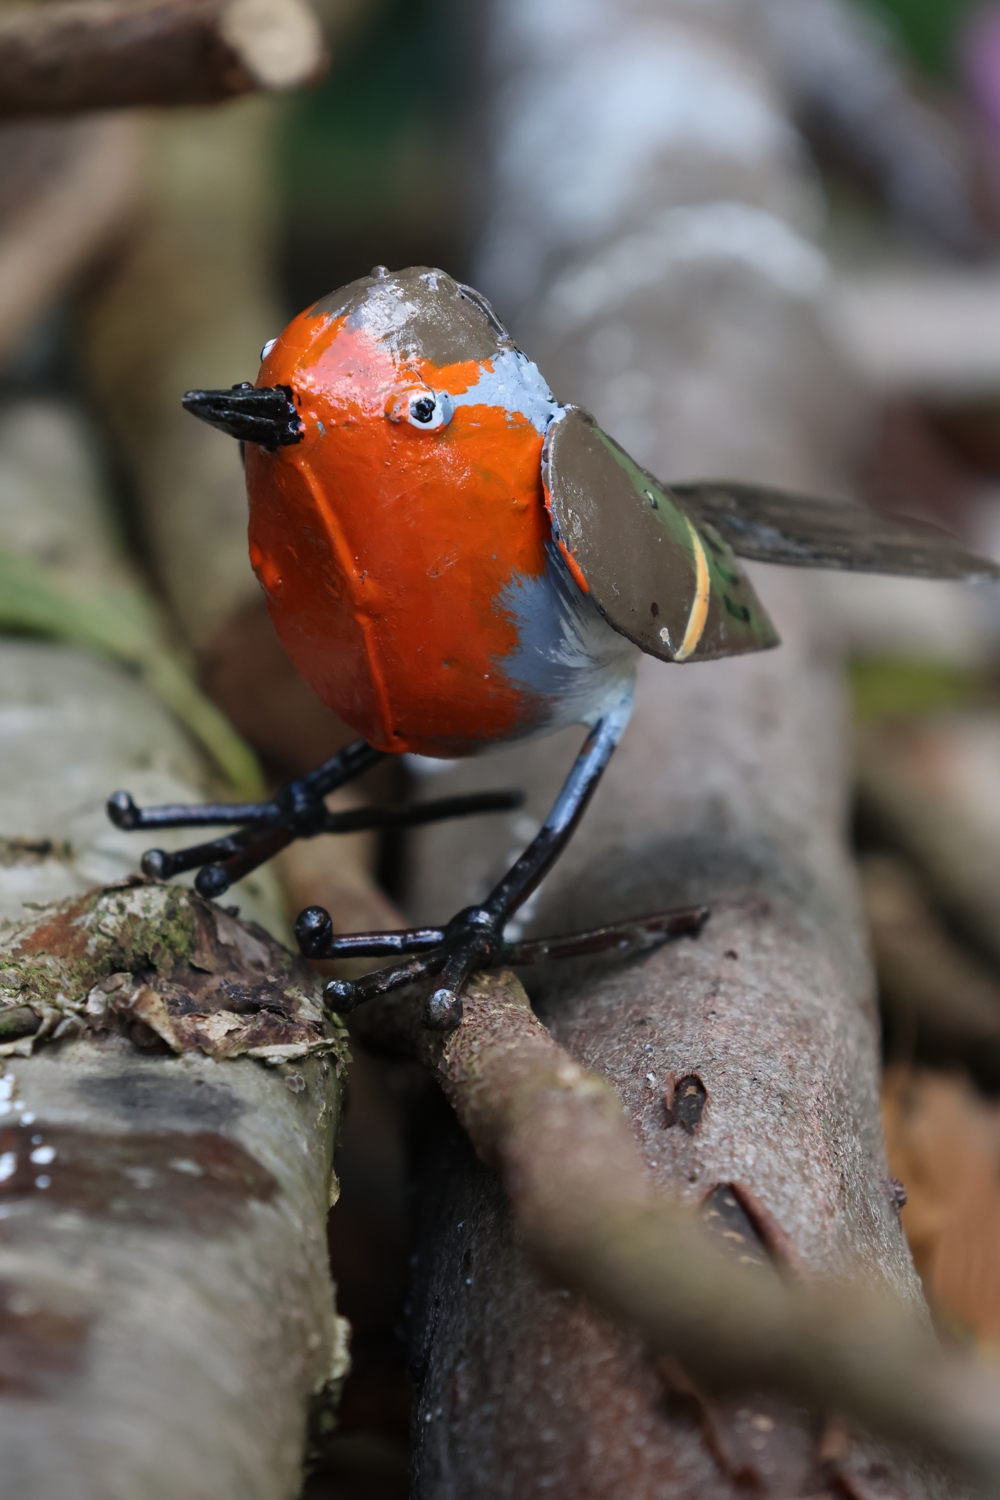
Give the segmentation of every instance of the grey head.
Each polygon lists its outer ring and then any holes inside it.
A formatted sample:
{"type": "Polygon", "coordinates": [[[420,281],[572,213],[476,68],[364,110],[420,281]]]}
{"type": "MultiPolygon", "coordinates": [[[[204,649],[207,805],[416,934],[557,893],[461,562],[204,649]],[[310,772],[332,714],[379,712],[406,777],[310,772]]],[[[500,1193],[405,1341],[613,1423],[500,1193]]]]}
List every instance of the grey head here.
{"type": "Polygon", "coordinates": [[[393,273],[378,265],[372,272],[319,300],[306,315],[312,317],[347,317],[349,322],[364,328],[400,358],[422,357],[442,366],[470,359],[482,361],[505,349],[515,350],[514,342],[485,297],[441,270],[418,265],[393,273]]]}
{"type": "MultiPolygon", "coordinates": [[[[484,296],[438,269],[418,266],[393,273],[378,265],[372,272],[325,296],[307,310],[305,317],[345,317],[389,348],[399,360],[422,357],[442,366],[466,360],[484,361],[505,350],[514,351],[517,347],[484,296]]],[[[182,405],[193,415],[242,442],[255,442],[270,451],[302,440],[303,430],[289,386],[257,387],[245,381],[227,390],[190,390],[182,398],[182,405]]]]}

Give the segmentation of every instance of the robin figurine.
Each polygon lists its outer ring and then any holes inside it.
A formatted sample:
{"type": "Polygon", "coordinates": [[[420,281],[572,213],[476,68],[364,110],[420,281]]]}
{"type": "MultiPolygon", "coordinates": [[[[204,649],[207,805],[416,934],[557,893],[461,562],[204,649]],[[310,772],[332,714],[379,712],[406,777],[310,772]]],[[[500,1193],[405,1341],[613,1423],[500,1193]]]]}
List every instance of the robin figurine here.
{"type": "Polygon", "coordinates": [[[124,828],[236,824],[238,832],[179,853],[147,852],[142,868],[159,879],[199,866],[196,888],[211,898],[297,837],[388,822],[414,822],[515,805],[509,793],[349,814],[330,814],[323,798],[389,754],[458,758],[576,724],[587,726],[587,739],[540,833],[481,905],[461,911],[445,928],[334,936],[327,912],[310,907],[296,923],[300,946],[310,957],[387,956],[398,961],[355,982],[332,981],[328,998],[339,1012],[413,980],[437,977],[424,1010],[425,1025],[448,1030],[460,1022],[462,987],[476,968],[655,942],[697,926],[704,913],[676,913],[544,943],[504,944],[504,928],[565,848],[629,720],[638,652],[686,665],[776,646],[779,640],[736,556],[780,563],[951,578],[996,578],[1000,570],[931,528],[892,522],[859,507],[830,504],[727,481],[666,486],[638,465],[579,407],[560,404],[481,295],[438,270],[416,267],[394,274],[381,267],[307,309],[264,347],[258,384],[185,394],[186,409],[239,440],[245,450],[250,557],[279,636],[300,674],[361,738],[268,803],[139,809],[124,791],[108,800],[112,821],[124,828]]]}

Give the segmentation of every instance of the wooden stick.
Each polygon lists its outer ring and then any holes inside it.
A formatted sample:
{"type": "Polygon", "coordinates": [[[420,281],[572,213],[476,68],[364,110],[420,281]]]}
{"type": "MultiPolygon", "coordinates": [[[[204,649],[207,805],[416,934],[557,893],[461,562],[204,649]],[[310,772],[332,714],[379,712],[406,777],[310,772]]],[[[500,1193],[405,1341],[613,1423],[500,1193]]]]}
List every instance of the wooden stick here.
{"type": "Polygon", "coordinates": [[[110,0],[83,0],[40,7],[13,7],[0,16],[0,118],[141,106],[209,104],[243,93],[294,88],[320,76],[326,57],[319,23],[303,0],[142,0],[136,4],[110,0]]]}
{"type": "Polygon", "coordinates": [[[972,1466],[995,1479],[1000,1458],[1000,1432],[989,1415],[994,1396],[967,1365],[947,1361],[915,1307],[860,1287],[808,1286],[723,1257],[700,1229],[695,1213],[657,1195],[612,1084],[578,1064],[533,1014],[524,990],[510,972],[477,978],[466,993],[463,1025],[445,1036],[419,1027],[415,1003],[390,999],[374,1002],[354,1017],[363,1040],[423,1061],[442,1088],[483,1162],[500,1170],[520,1231],[542,1266],[561,1286],[575,1288],[622,1325],[637,1329],[649,1351],[681,1362],[703,1390],[777,1389],[801,1403],[844,1412],[878,1435],[972,1466]]]}

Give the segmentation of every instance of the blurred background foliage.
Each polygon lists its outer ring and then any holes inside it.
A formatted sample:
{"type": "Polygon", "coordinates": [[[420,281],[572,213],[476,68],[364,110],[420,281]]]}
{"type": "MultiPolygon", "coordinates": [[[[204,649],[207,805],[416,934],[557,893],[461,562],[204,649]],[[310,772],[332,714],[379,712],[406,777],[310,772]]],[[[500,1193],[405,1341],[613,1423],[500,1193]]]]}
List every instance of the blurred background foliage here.
{"type": "Polygon", "coordinates": [[[931,76],[947,79],[953,72],[956,33],[964,17],[976,7],[976,0],[855,0],[859,5],[875,14],[887,24],[906,48],[914,62],[931,76]]]}
{"type": "Polygon", "coordinates": [[[285,194],[284,286],[290,307],[298,308],[384,261],[396,265],[424,263],[451,265],[464,250],[459,178],[466,158],[462,129],[466,93],[463,84],[461,22],[449,0],[383,0],[366,8],[320,87],[291,100],[280,145],[280,177],[285,194]]]}
{"type": "MultiPolygon", "coordinates": [[[[468,220],[468,194],[461,191],[463,174],[474,171],[467,138],[470,89],[466,72],[465,21],[453,0],[383,0],[363,7],[349,35],[340,43],[323,84],[290,100],[280,141],[279,174],[285,196],[283,282],[289,309],[297,308],[385,260],[394,264],[433,263],[461,269],[473,230],[468,220]]],[[[977,6],[977,0],[853,0],[887,27],[917,70],[938,86],[954,80],[961,24],[977,6]]]]}

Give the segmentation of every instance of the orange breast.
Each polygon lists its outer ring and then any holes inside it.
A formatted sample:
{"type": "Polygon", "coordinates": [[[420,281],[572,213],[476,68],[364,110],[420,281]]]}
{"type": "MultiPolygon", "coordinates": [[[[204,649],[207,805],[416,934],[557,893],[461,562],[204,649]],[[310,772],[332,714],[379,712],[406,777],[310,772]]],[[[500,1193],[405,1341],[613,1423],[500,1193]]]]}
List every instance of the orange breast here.
{"type": "Polygon", "coordinates": [[[541,706],[505,675],[504,663],[518,645],[516,620],[501,595],[520,575],[541,576],[549,531],[540,478],[541,435],[529,421],[492,406],[461,405],[446,426],[429,432],[385,416],[400,390],[419,382],[459,395],[476,382],[480,368],[471,362],[437,369],[424,360],[398,362],[384,346],[345,325],[303,315],[287,328],[261,371],[260,384],[291,386],[306,430],[302,441],[273,453],[247,446],[251,559],[280,637],[296,666],[320,697],[371,743],[386,750],[446,756],[468,754],[486,742],[508,738],[529,728],[541,706]]]}

